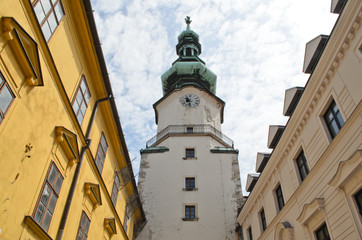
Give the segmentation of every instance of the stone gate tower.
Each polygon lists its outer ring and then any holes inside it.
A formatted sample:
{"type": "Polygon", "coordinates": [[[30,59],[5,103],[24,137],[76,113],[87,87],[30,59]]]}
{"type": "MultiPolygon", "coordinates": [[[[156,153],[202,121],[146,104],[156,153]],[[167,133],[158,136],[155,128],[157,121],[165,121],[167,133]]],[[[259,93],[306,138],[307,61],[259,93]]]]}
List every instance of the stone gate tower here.
{"type": "Polygon", "coordinates": [[[157,134],[146,143],[146,148],[141,150],[141,162],[139,180],[139,189],[148,221],[137,238],[141,240],[181,240],[185,239],[208,240],[236,239],[235,227],[238,210],[243,201],[239,174],[238,155],[238,150],[234,149],[233,141],[222,133],[221,126],[223,119],[224,102],[216,96],[216,75],[207,68],[204,61],[200,59],[201,49],[198,35],[190,29],[191,19],[186,17],[187,29],[178,36],[178,43],[176,47],[176,52],[179,57],[172,65],[172,67],[161,76],[163,92],[163,97],[154,104],[156,123],[158,127],[157,134]]]}

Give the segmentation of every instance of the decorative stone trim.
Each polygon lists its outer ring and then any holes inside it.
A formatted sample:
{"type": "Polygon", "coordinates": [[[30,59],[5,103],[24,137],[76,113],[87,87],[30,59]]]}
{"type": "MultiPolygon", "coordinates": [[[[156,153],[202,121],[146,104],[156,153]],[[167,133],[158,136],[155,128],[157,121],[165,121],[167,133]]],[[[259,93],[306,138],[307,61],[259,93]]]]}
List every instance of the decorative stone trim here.
{"type": "Polygon", "coordinates": [[[91,182],[86,182],[84,185],[84,191],[85,193],[89,198],[93,205],[93,208],[95,208],[100,205],[102,205],[102,201],[101,196],[100,189],[98,184],[90,183],[91,182]]]}
{"type": "Polygon", "coordinates": [[[56,139],[57,141],[63,149],[69,161],[70,165],[72,165],[76,162],[79,161],[79,156],[77,138],[75,134],[64,127],[60,126],[56,126],[55,129],[56,139]]]}
{"type": "Polygon", "coordinates": [[[115,219],[116,218],[105,218],[104,221],[104,227],[111,237],[112,236],[115,234],[117,234],[115,219]]]}
{"type": "Polygon", "coordinates": [[[48,240],[52,240],[52,239],[43,229],[31,216],[25,216],[24,221],[24,222],[29,228],[35,232],[35,234],[39,236],[41,238],[39,239],[48,240]]]}

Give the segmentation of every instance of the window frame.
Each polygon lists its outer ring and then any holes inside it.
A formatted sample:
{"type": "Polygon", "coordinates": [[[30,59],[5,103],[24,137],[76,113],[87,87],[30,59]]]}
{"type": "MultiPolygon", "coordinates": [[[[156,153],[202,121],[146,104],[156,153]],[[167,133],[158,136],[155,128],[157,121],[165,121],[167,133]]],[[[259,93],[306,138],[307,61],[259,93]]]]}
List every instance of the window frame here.
{"type": "Polygon", "coordinates": [[[191,148],[191,147],[189,148],[185,148],[185,159],[194,159],[195,157],[195,148],[191,148]]]}
{"type": "Polygon", "coordinates": [[[5,118],[5,116],[8,112],[10,108],[13,103],[15,98],[16,98],[15,95],[10,86],[7,82],[4,76],[0,70],[0,76],[1,80],[0,83],[0,96],[4,89],[6,88],[10,94],[12,98],[10,102],[7,106],[5,112],[2,112],[1,108],[0,110],[0,124],[2,123],[5,118]]]}
{"type": "Polygon", "coordinates": [[[322,223],[324,224],[322,224],[314,231],[315,239],[318,240],[329,240],[331,239],[329,233],[328,228],[325,222],[322,223]],[[321,230],[324,236],[322,237],[324,238],[319,238],[318,236],[318,232],[320,232],[321,230]]]}
{"type": "Polygon", "coordinates": [[[128,226],[130,218],[129,214],[129,210],[128,206],[126,206],[124,219],[123,226],[125,232],[127,235],[128,226]]]}
{"type": "Polygon", "coordinates": [[[77,240],[79,239],[79,234],[81,231],[83,235],[81,240],[86,240],[88,238],[88,234],[91,221],[90,220],[90,219],[84,211],[82,211],[81,219],[80,220],[78,229],[77,234],[77,240]],[[81,225],[83,225],[82,223],[84,217],[85,218],[86,222],[84,223],[88,225],[86,229],[83,229],[84,226],[81,225]],[[84,237],[85,235],[85,239],[84,237]]]}
{"type": "Polygon", "coordinates": [[[37,203],[34,209],[33,214],[32,216],[35,222],[46,232],[48,232],[51,222],[56,206],[57,201],[58,201],[63,181],[64,181],[64,177],[63,176],[54,162],[51,162],[50,166],[49,167],[41,189],[41,191],[38,198],[37,203]],[[51,191],[47,200],[46,201],[46,205],[44,210],[41,217],[40,222],[36,219],[40,204],[41,204],[45,205],[42,201],[44,192],[46,187],[48,187],[50,191],[51,191]],[[49,222],[48,226],[44,225],[44,221],[46,217],[46,213],[49,211],[50,212],[48,209],[50,203],[53,195],[56,197],[55,201],[49,222]],[[52,169],[56,170],[55,171],[54,186],[49,182],[49,178],[52,172],[52,169]],[[56,184],[59,177],[61,178],[61,181],[58,192],[55,189],[56,184]]]}
{"type": "Polygon", "coordinates": [[[360,217],[362,217],[362,202],[360,202],[358,201],[358,197],[361,198],[362,198],[362,188],[361,188],[353,194],[353,200],[355,204],[360,217]]]}
{"type": "Polygon", "coordinates": [[[81,125],[84,119],[90,100],[92,96],[90,92],[88,84],[84,75],[82,75],[81,79],[78,84],[76,91],[73,97],[72,106],[74,112],[76,116],[78,123],[81,125]],[[85,110],[83,114],[82,112],[82,107],[84,103],[85,105],[85,110]],[[78,94],[80,94],[81,101],[79,104],[78,101],[78,94]],[[85,88],[83,92],[82,86],[82,83],[84,82],[86,89],[85,88]],[[89,97],[87,101],[86,95],[87,97],[87,95],[87,92],[89,97]],[[79,118],[79,114],[81,114],[81,121],[79,118]],[[77,103],[78,107],[76,110],[75,107],[77,103]]]}
{"type": "Polygon", "coordinates": [[[264,208],[261,208],[260,212],[259,210],[259,215],[261,226],[262,234],[267,228],[267,226],[265,213],[264,208]]]}
{"type": "Polygon", "coordinates": [[[108,144],[106,139],[105,136],[104,132],[102,132],[101,135],[97,149],[95,161],[95,163],[100,174],[102,174],[102,172],[104,165],[105,160],[108,148],[108,144]],[[105,147],[105,149],[104,150],[104,146],[102,146],[102,139],[104,139],[105,147]],[[102,165],[99,165],[100,164],[102,165]]]}
{"type": "Polygon", "coordinates": [[[197,218],[196,215],[196,205],[190,204],[186,204],[184,208],[185,213],[184,218],[186,220],[193,220],[197,218]]]}
{"type": "Polygon", "coordinates": [[[280,182],[275,189],[274,191],[277,205],[278,207],[278,211],[280,212],[283,208],[285,205],[284,196],[283,198],[283,193],[280,182]]]}
{"type": "Polygon", "coordinates": [[[116,171],[114,181],[112,189],[111,198],[114,208],[115,207],[117,202],[118,194],[120,186],[120,179],[117,173],[116,171]]]}
{"type": "Polygon", "coordinates": [[[196,186],[196,178],[194,177],[185,177],[185,190],[188,191],[193,191],[197,189],[196,186]],[[190,184],[192,185],[189,187],[188,180],[192,181],[191,182],[190,184]]]}
{"type": "Polygon", "coordinates": [[[336,137],[344,125],[345,124],[345,120],[344,120],[340,110],[334,99],[333,98],[324,112],[324,113],[322,116],[325,124],[328,130],[330,136],[332,140],[336,137]],[[336,131],[333,126],[333,124],[334,122],[338,129],[337,133],[336,131]],[[331,114],[333,115],[333,119],[331,121],[328,116],[331,114]],[[334,110],[335,106],[337,109],[337,111],[334,110]],[[342,122],[339,121],[342,120],[342,122]]]}
{"type": "Polygon", "coordinates": [[[299,177],[301,181],[302,183],[308,175],[310,171],[307,160],[304,153],[303,148],[295,159],[295,163],[298,170],[299,177]],[[304,170],[305,170],[305,175],[304,177],[304,173],[301,171],[304,170]]]}
{"type": "Polygon", "coordinates": [[[248,236],[248,240],[253,240],[252,229],[250,225],[248,229],[247,228],[248,236]]]}
{"type": "Polygon", "coordinates": [[[55,0],[55,4],[52,0],[36,0],[32,5],[34,12],[35,15],[40,27],[46,41],[46,42],[50,42],[49,41],[60,24],[61,21],[65,15],[64,6],[63,8],[62,0],[55,0]],[[55,23],[56,25],[54,29],[51,28],[49,21],[52,14],[54,17],[55,23]],[[50,5],[50,7],[47,13],[46,13],[44,9],[43,2],[41,1],[47,1],[50,5]],[[41,21],[39,19],[40,15],[38,15],[36,8],[39,3],[40,5],[41,15],[44,15],[41,21]],[[50,32],[49,31],[49,36],[43,31],[43,27],[46,23],[50,32]],[[58,10],[61,10],[61,16],[59,17],[56,10],[56,7],[58,7],[58,10]]]}

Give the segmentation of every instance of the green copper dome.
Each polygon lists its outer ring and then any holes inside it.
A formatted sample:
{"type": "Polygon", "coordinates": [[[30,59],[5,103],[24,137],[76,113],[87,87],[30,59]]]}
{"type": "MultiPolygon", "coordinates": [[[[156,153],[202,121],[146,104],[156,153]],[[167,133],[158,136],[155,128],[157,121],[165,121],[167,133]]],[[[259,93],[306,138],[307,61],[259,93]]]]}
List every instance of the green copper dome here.
{"type": "Polygon", "coordinates": [[[190,29],[190,24],[191,22],[190,17],[186,17],[185,21],[186,21],[187,26],[186,30],[181,33],[178,37],[178,43],[176,47],[176,52],[179,57],[172,65],[172,67],[161,76],[163,91],[164,95],[177,88],[187,85],[193,85],[202,89],[206,89],[214,94],[216,93],[216,80],[217,76],[213,73],[205,66],[205,62],[199,58],[199,54],[201,54],[201,46],[199,42],[199,36],[195,32],[190,29]]]}

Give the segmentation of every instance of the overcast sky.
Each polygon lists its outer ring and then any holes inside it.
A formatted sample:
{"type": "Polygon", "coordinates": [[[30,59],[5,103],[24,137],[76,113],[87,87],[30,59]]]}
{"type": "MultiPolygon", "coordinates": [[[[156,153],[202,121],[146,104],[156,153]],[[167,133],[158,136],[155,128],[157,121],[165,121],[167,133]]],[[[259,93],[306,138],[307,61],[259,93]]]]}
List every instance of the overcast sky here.
{"type": "Polygon", "coordinates": [[[191,29],[199,34],[203,52],[199,57],[206,62],[206,66],[218,76],[217,81],[216,95],[226,102],[224,116],[223,133],[234,140],[234,145],[239,151],[239,161],[243,194],[245,194],[246,173],[255,173],[256,152],[270,152],[267,146],[268,125],[284,125],[289,118],[282,116],[285,89],[297,86],[304,86],[310,75],[302,73],[305,44],[320,34],[330,34],[338,15],[330,13],[330,0],[185,0],[179,1],[169,0],[92,0],[97,26],[122,125],[131,159],[135,159],[133,166],[135,174],[139,172],[140,149],[145,147],[145,142],[156,134],[155,116],[152,104],[162,97],[161,81],[160,77],[177,58],[175,47],[177,43],[177,37],[186,27],[184,20],[187,15],[192,17],[191,29]]]}

